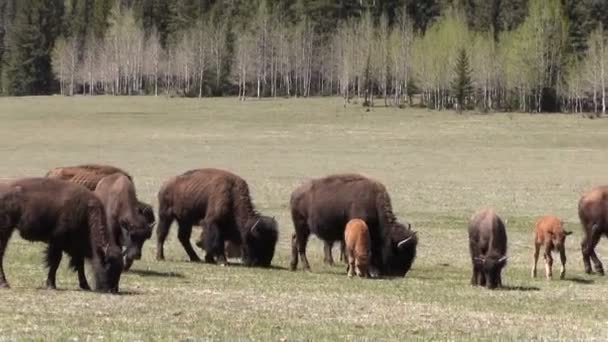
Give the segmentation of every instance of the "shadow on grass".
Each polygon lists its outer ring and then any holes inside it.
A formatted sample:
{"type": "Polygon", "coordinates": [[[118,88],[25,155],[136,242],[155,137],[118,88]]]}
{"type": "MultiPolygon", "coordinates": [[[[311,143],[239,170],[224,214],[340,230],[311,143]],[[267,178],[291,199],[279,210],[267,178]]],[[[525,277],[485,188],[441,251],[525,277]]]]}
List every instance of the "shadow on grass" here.
{"type": "Polygon", "coordinates": [[[533,291],[540,291],[540,289],[539,287],[531,286],[504,286],[498,290],[505,291],[520,291],[524,292],[533,291]]]}
{"type": "Polygon", "coordinates": [[[151,270],[144,270],[132,269],[126,273],[131,274],[135,274],[144,277],[157,277],[178,278],[185,278],[185,277],[182,273],[174,272],[162,272],[151,270]]]}
{"type": "Polygon", "coordinates": [[[567,278],[564,280],[568,281],[573,282],[578,284],[589,285],[594,283],[594,280],[577,277],[573,277],[571,278],[567,278]]]}
{"type": "Polygon", "coordinates": [[[123,296],[139,295],[143,293],[130,290],[121,290],[117,293],[104,292],[93,290],[85,290],[78,288],[65,288],[49,289],[45,287],[37,287],[36,289],[37,291],[53,293],[53,292],[66,293],[76,293],[76,292],[96,294],[99,295],[123,296]]]}

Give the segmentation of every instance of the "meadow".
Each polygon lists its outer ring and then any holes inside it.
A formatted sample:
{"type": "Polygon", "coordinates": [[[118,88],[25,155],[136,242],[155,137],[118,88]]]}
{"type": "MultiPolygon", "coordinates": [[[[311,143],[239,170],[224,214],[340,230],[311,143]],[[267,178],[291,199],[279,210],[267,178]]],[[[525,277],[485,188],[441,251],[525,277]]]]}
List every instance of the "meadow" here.
{"type": "MultiPolygon", "coordinates": [[[[5,258],[5,269],[11,290],[0,290],[0,340],[258,340],[262,341],[411,340],[608,340],[608,279],[584,274],[580,252],[581,230],[577,215],[577,201],[583,191],[595,185],[608,183],[608,120],[569,115],[489,114],[459,114],[418,109],[375,108],[368,112],[357,104],[344,107],[341,99],[322,98],[238,101],[234,99],[179,99],[140,97],[28,97],[0,99],[0,178],[43,175],[51,167],[95,162],[116,165],[133,174],[140,199],[156,205],[156,193],[165,179],[193,168],[212,167],[228,169],[248,180],[255,204],[261,212],[276,216],[281,232],[273,269],[253,269],[235,266],[223,267],[188,262],[173,227],[165,248],[166,262],[155,261],[155,236],[145,244],[143,257],[121,279],[122,295],[102,295],[78,290],[76,274],[68,270],[65,257],[58,274],[58,292],[43,289],[46,272],[42,263],[43,244],[26,242],[14,233],[5,258]],[[419,236],[418,255],[412,269],[404,279],[347,279],[344,265],[326,266],[322,264],[322,244],[313,238],[307,251],[313,272],[288,271],[292,226],[288,205],[291,190],[306,179],[339,172],[364,172],[384,183],[389,190],[397,216],[412,223],[419,236]],[[509,241],[508,264],[503,273],[504,289],[493,291],[469,286],[471,272],[466,225],[471,213],[481,206],[492,206],[506,222],[509,241]],[[557,213],[574,233],[566,240],[568,259],[566,280],[558,280],[559,264],[556,258],[553,281],[545,281],[541,256],[538,279],[530,279],[533,221],[544,213],[557,213]]],[[[608,241],[601,240],[597,253],[608,263],[608,241]]]]}

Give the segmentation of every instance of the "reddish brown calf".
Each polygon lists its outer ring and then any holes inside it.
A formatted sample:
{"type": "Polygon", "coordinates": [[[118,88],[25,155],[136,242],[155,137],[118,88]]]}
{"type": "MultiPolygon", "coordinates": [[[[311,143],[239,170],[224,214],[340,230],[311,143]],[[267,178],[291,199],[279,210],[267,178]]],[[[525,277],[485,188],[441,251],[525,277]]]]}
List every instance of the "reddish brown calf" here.
{"type": "Polygon", "coordinates": [[[545,273],[547,279],[551,279],[552,275],[552,266],[553,262],[552,253],[555,249],[559,252],[561,261],[560,279],[564,279],[565,275],[566,254],[565,253],[565,242],[566,236],[570,235],[571,231],[565,231],[563,222],[558,217],[551,215],[545,215],[536,220],[534,235],[534,259],[532,270],[532,278],[536,277],[537,263],[539,255],[540,247],[544,246],[545,273]]]}
{"type": "Polygon", "coordinates": [[[345,249],[348,262],[348,269],[347,267],[348,276],[351,277],[356,273],[360,277],[368,277],[368,263],[370,248],[370,236],[368,227],[364,221],[360,219],[352,219],[346,225],[344,238],[345,240],[345,249]]]}

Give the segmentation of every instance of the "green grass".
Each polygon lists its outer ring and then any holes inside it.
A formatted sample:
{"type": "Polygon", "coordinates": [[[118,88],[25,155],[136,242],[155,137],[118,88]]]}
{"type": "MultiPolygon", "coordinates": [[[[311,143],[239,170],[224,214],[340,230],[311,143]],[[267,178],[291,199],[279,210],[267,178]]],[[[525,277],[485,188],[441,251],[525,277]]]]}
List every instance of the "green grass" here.
{"type": "MultiPolygon", "coordinates": [[[[582,191],[592,186],[608,182],[608,120],[587,120],[578,116],[509,114],[483,115],[460,115],[415,109],[376,108],[369,112],[358,106],[344,108],[341,99],[271,100],[239,102],[235,99],[100,98],[0,98],[0,177],[43,175],[50,167],[95,162],[112,164],[125,168],[134,176],[140,197],[156,206],[155,195],[164,179],[195,167],[224,167],[244,177],[250,184],[255,203],[262,212],[277,216],[282,234],[273,264],[283,269],[263,270],[189,263],[173,228],[166,246],[167,262],[156,262],[154,238],[145,245],[144,256],[121,281],[122,296],[101,295],[77,290],[76,275],[67,269],[65,259],[57,278],[60,291],[44,291],[43,245],[26,242],[14,235],[5,258],[5,269],[12,289],[0,291],[0,339],[64,340],[75,337],[90,340],[122,340],[251,339],[265,341],[292,340],[397,340],[412,339],[465,340],[608,339],[608,280],[583,274],[579,246],[582,235],[575,206],[582,191]],[[363,172],[382,181],[389,189],[397,215],[410,221],[420,236],[418,256],[407,278],[392,280],[348,280],[343,266],[327,267],[322,264],[322,245],[314,238],[308,250],[312,273],[287,271],[290,253],[289,238],[293,230],[288,209],[289,194],[304,179],[345,171],[363,172]],[[472,212],[482,206],[493,206],[508,223],[509,261],[502,278],[510,290],[494,291],[471,287],[466,222],[472,212]],[[567,241],[568,264],[567,281],[530,279],[532,223],[535,217],[548,212],[561,216],[574,233],[567,241]]],[[[598,253],[608,257],[608,243],[601,241],[598,253]]]]}

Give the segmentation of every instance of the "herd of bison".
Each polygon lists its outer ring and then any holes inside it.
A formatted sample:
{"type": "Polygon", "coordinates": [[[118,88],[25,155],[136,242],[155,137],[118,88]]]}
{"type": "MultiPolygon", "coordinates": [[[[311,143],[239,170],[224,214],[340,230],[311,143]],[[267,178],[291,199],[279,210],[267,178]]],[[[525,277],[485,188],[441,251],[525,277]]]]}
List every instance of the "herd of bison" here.
{"type": "MultiPolygon", "coordinates": [[[[9,240],[15,228],[25,240],[46,242],[47,288],[56,288],[56,273],[64,252],[70,256],[70,265],[77,273],[81,289],[90,289],[85,272],[85,259],[90,261],[94,275],[96,291],[118,293],[121,273],[129,270],[135,260],[140,259],[143,245],[151,236],[155,224],[157,240],[156,259],[165,260],[164,245],[172,223],[176,221],[178,228],[178,239],[191,261],[201,261],[190,241],[193,226],[201,226],[201,234],[195,245],[205,251],[204,262],[227,265],[227,258],[239,258],[245,266],[270,267],[274,254],[279,232],[276,220],[257,211],[252,202],[247,183],[237,175],[218,169],[196,169],[168,179],[158,192],[158,210],[156,218],[152,206],[138,199],[131,175],[116,167],[92,164],[51,169],[45,177],[23,178],[0,183],[0,288],[9,286],[3,268],[3,258],[9,240]]],[[[395,218],[388,192],[380,182],[358,174],[340,174],[306,181],[292,192],[290,206],[294,229],[291,240],[291,270],[295,270],[300,260],[304,269],[311,269],[305,251],[311,233],[324,241],[325,263],[333,263],[331,248],[338,241],[341,246],[341,260],[348,262],[347,275],[396,277],[406,275],[415,259],[418,236],[408,222],[395,218]]],[[[501,272],[507,261],[507,235],[504,222],[492,209],[482,209],[471,217],[468,231],[472,270],[471,284],[494,288],[502,286],[501,272]]],[[[597,273],[604,275],[603,267],[594,250],[602,234],[608,235],[608,186],[593,188],[580,198],[578,208],[584,235],[581,245],[585,272],[592,273],[591,260],[597,273]]],[[[565,276],[565,238],[571,233],[564,230],[562,220],[547,214],[536,221],[534,236],[534,261],[531,276],[535,277],[540,248],[544,247],[545,273],[547,278],[552,277],[552,251],[559,252],[561,263],[560,278],[565,276]]]]}

